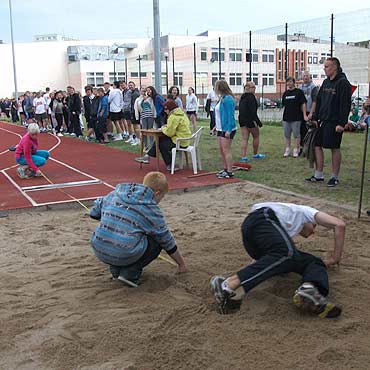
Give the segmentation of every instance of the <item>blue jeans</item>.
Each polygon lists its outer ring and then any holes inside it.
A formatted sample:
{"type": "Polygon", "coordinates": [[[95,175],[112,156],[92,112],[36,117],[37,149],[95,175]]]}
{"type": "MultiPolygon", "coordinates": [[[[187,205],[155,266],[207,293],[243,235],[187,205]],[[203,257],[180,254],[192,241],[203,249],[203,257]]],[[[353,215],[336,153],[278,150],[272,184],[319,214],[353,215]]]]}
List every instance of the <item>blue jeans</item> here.
{"type": "MultiPolygon", "coordinates": [[[[32,159],[34,163],[37,167],[41,167],[41,166],[45,165],[46,162],[50,155],[49,151],[45,150],[38,150],[32,155],[32,159]]],[[[17,159],[17,163],[21,165],[29,165],[26,160],[24,156],[22,155],[21,157],[17,159]]]]}

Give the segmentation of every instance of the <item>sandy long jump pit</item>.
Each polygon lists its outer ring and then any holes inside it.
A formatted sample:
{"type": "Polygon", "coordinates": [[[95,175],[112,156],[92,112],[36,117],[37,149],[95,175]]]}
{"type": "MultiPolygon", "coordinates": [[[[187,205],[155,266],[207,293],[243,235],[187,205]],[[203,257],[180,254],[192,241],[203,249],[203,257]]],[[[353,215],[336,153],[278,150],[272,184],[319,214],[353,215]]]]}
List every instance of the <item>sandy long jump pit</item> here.
{"type": "MultiPolygon", "coordinates": [[[[175,275],[175,267],[158,259],[145,270],[142,282],[138,289],[129,288],[111,279],[106,267],[95,258],[89,244],[89,237],[97,223],[85,215],[82,209],[39,211],[12,214],[0,219],[0,249],[0,370],[7,370],[206,370],[335,370],[370,370],[370,234],[369,221],[356,221],[355,214],[328,207],[320,200],[309,201],[267,191],[250,184],[240,183],[204,191],[169,194],[160,205],[187,261],[190,271],[183,275],[175,275]],[[340,268],[330,268],[331,298],[343,306],[343,313],[340,318],[330,320],[304,315],[296,310],[290,300],[300,281],[298,275],[291,274],[284,277],[276,277],[259,286],[244,299],[240,312],[233,315],[221,316],[215,310],[209,288],[209,279],[214,274],[231,274],[249,262],[241,243],[240,226],[252,203],[268,200],[303,203],[344,218],[347,223],[347,234],[344,256],[340,268]]],[[[319,226],[313,239],[296,238],[298,248],[322,256],[333,247],[332,232],[319,226]]]]}

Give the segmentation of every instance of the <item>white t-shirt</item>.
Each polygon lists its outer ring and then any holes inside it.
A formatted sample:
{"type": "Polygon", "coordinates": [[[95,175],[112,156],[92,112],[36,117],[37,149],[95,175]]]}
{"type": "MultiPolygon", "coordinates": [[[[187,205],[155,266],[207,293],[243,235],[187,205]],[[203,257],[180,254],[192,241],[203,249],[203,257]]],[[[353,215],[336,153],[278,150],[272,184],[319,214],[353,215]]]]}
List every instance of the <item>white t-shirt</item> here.
{"type": "Polygon", "coordinates": [[[214,111],[215,108],[219,100],[219,98],[217,94],[216,94],[214,90],[213,90],[209,92],[207,96],[207,100],[210,99],[211,101],[210,107],[210,111],[214,111]]]}
{"type": "Polygon", "coordinates": [[[221,104],[217,103],[214,109],[215,115],[215,127],[217,131],[222,131],[221,121],[220,110],[220,105],[221,104]]]}
{"type": "Polygon", "coordinates": [[[36,96],[33,101],[33,105],[35,109],[35,114],[41,114],[46,113],[45,104],[45,99],[42,97],[37,98],[36,96]]]}
{"type": "Polygon", "coordinates": [[[49,106],[51,101],[50,95],[47,93],[46,92],[43,96],[45,103],[45,104],[48,109],[48,113],[51,114],[51,110],[49,106]]]}
{"type": "Polygon", "coordinates": [[[123,97],[121,89],[115,88],[111,90],[108,97],[108,101],[110,110],[110,112],[119,112],[122,110],[123,104],[123,97]]]}
{"type": "Polygon", "coordinates": [[[315,216],[319,211],[311,207],[307,206],[298,205],[290,203],[267,202],[263,203],[254,204],[251,208],[251,212],[261,208],[266,207],[272,209],[275,213],[282,226],[291,238],[295,236],[302,230],[304,223],[309,223],[316,224],[315,216]]]}
{"type": "Polygon", "coordinates": [[[195,94],[190,94],[192,95],[187,94],[189,95],[186,95],[186,111],[191,112],[195,111],[196,113],[198,110],[198,100],[195,94]]]}

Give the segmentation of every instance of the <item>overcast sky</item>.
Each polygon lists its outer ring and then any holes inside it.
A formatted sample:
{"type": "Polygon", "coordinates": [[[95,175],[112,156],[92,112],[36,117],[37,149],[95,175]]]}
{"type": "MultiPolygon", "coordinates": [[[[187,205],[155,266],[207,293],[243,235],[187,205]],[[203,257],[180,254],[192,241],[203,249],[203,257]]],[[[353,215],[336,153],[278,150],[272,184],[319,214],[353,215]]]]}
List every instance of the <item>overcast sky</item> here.
{"type": "MultiPolygon", "coordinates": [[[[153,36],[152,16],[153,0],[63,0],[59,1],[19,0],[12,0],[14,34],[15,42],[31,41],[34,34],[56,33],[81,39],[100,39],[153,36]]],[[[215,30],[239,32],[266,28],[275,26],[285,23],[300,21],[364,8],[364,2],[342,2],[315,0],[305,2],[294,0],[279,1],[273,0],[232,0],[228,1],[212,0],[186,0],[182,1],[170,0],[159,0],[160,5],[161,29],[161,34],[185,34],[194,35],[206,30],[215,30]]],[[[0,38],[6,42],[10,42],[10,30],[8,0],[0,0],[0,38]]]]}

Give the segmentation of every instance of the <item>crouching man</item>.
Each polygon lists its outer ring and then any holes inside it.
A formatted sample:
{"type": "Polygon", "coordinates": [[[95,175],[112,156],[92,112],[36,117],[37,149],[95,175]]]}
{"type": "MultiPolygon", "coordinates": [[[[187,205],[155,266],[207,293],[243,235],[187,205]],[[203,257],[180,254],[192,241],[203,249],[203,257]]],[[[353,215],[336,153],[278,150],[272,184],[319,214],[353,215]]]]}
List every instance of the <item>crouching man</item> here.
{"type": "Polygon", "coordinates": [[[120,280],[131,286],[137,286],[144,267],[149,264],[158,257],[163,248],[177,264],[179,273],[187,272],[187,267],[174,238],[168,228],[163,214],[158,205],[168,191],[168,184],[165,175],[159,172],[150,172],[144,177],[143,184],[134,183],[118,184],[116,189],[104,197],[96,200],[94,206],[89,213],[91,217],[100,221],[91,238],[91,244],[97,258],[110,266],[110,271],[114,279],[120,280]]]}
{"type": "Polygon", "coordinates": [[[277,203],[272,202],[255,204],[242,224],[242,233],[243,243],[246,251],[255,261],[227,279],[221,276],[214,276],[211,280],[211,288],[220,314],[230,313],[240,307],[241,300],[236,298],[236,289],[242,285],[246,293],[262,282],[276,275],[294,272],[302,276],[302,282],[293,297],[293,302],[298,308],[309,311],[321,317],[338,317],[341,313],[341,308],[327,299],[329,287],[327,267],[339,263],[341,259],[345,236],[345,224],[342,220],[313,208],[306,206],[287,203],[277,203]],[[292,238],[298,234],[306,238],[313,234],[317,224],[334,230],[334,249],[324,261],[317,257],[297,249],[292,238]]]}

